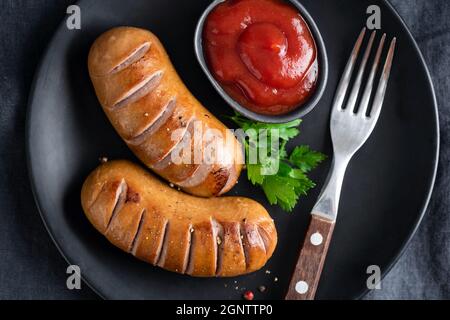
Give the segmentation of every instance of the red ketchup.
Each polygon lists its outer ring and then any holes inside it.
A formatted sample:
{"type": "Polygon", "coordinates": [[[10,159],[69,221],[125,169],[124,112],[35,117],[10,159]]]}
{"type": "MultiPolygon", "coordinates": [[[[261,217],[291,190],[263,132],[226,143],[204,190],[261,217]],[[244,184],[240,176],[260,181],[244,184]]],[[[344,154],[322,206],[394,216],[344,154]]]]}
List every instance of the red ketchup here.
{"type": "Polygon", "coordinates": [[[296,8],[279,0],[227,0],[214,8],[207,18],[205,25],[203,37],[204,48],[209,66],[215,78],[229,95],[236,101],[245,107],[257,113],[269,115],[279,115],[287,113],[299,107],[307,101],[315,90],[318,76],[317,48],[309,27],[296,8]]]}

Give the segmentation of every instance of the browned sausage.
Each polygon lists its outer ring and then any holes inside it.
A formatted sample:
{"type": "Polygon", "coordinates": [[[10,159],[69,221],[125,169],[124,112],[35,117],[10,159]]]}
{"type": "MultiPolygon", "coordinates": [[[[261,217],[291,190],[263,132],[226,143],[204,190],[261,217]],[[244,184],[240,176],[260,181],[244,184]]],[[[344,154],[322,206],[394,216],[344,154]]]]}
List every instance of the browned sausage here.
{"type": "Polygon", "coordinates": [[[194,125],[200,123],[203,130],[216,129],[225,140],[227,128],[201,105],[186,88],[176,72],[158,38],[149,31],[128,27],[119,27],[106,32],[97,39],[91,49],[88,62],[90,75],[98,98],[106,114],[118,133],[139,158],[159,175],[194,195],[208,197],[222,194],[230,190],[236,183],[242,167],[242,151],[239,143],[235,138],[227,145],[222,144],[222,153],[229,156],[230,161],[218,159],[212,163],[201,163],[193,161],[194,152],[186,156],[190,160],[183,163],[172,162],[172,155],[180,150],[183,143],[202,153],[209,143],[204,141],[194,147],[193,139],[194,125]]]}
{"type": "Polygon", "coordinates": [[[201,277],[225,277],[241,275],[260,269],[272,255],[277,242],[277,235],[274,223],[264,207],[251,199],[239,197],[199,198],[186,194],[168,186],[139,167],[127,161],[113,161],[102,165],[89,176],[83,186],[81,196],[82,205],[86,215],[95,228],[109,239],[111,243],[123,250],[145,261],[171,271],[201,277]]]}

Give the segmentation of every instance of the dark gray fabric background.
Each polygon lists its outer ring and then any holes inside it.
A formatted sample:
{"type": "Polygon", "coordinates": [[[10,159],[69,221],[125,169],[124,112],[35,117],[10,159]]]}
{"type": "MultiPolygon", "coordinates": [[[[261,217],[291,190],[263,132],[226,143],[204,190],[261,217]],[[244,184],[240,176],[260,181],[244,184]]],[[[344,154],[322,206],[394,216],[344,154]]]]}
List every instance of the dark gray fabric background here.
{"type": "MultiPolygon", "coordinates": [[[[48,235],[41,221],[33,200],[27,174],[25,160],[25,120],[28,95],[34,72],[40,57],[54,31],[64,16],[67,6],[75,1],[67,0],[0,0],[0,7],[0,98],[0,289],[0,299],[97,299],[96,295],[84,284],[81,291],[70,291],[66,289],[66,264],[48,235]]],[[[450,174],[449,170],[450,152],[450,92],[450,0],[390,0],[405,20],[417,40],[431,71],[439,102],[441,129],[441,157],[436,187],[428,213],[416,236],[404,255],[382,283],[382,289],[369,294],[365,299],[450,299],[450,174]]]]}

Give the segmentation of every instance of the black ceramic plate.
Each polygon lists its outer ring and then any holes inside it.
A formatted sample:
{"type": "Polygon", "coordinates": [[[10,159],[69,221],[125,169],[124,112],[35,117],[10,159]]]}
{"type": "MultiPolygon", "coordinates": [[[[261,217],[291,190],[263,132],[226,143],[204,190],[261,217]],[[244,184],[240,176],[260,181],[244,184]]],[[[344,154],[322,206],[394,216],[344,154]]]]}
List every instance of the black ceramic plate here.
{"type": "MultiPolygon", "coordinates": [[[[251,275],[233,279],[198,279],[167,272],[139,261],[115,248],[93,229],[85,218],[80,205],[80,188],[88,173],[96,167],[100,156],[136,160],[115,132],[102,112],[88,77],[86,62],[89,47],[99,34],[113,26],[130,25],[150,29],[161,38],[181,76],[196,97],[216,115],[230,125],[223,116],[231,113],[230,107],[219,97],[197,63],[193,47],[194,30],[199,17],[210,0],[183,1],[151,0],[84,0],[79,3],[82,14],[82,30],[69,31],[64,22],[57,31],[43,59],[31,94],[28,118],[28,157],[31,180],[39,209],[49,232],[62,253],[69,262],[80,266],[84,280],[104,298],[151,299],[240,299],[242,288],[254,289],[263,284],[269,289],[265,294],[256,293],[256,298],[282,298],[307,227],[310,211],[327,174],[329,162],[313,173],[313,177],[319,184],[291,215],[268,205],[262,192],[252,187],[243,175],[238,186],[230,193],[250,197],[264,204],[276,221],[279,237],[278,249],[264,269],[251,275]]],[[[302,0],[303,4],[315,19],[321,31],[328,50],[330,69],[328,87],[319,105],[304,119],[301,136],[294,143],[306,144],[331,156],[331,144],[329,134],[329,111],[337,82],[356,37],[367,19],[366,10],[369,5],[378,4],[382,10],[382,27],[389,36],[397,36],[399,45],[382,115],[371,138],[352,161],[344,183],[339,218],[317,295],[318,299],[337,298],[357,298],[366,292],[367,266],[378,265],[385,274],[399,257],[423,217],[432,189],[436,170],[439,140],[436,101],[427,69],[412,37],[399,17],[387,2],[378,0],[362,1],[302,0]]]]}

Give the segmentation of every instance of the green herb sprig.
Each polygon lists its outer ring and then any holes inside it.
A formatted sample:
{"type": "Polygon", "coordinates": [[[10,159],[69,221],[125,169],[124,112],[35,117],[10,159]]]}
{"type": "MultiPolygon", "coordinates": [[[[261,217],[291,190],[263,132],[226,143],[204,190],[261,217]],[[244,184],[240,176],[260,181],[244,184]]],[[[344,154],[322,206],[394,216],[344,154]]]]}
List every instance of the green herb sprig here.
{"type": "Polygon", "coordinates": [[[252,121],[238,114],[230,118],[245,132],[252,129],[258,132],[266,131],[267,137],[267,145],[257,144],[258,149],[264,148],[268,149],[271,154],[277,155],[278,159],[278,169],[275,174],[267,175],[263,174],[264,170],[274,164],[269,161],[262,161],[258,158],[257,163],[249,163],[249,152],[251,147],[248,139],[242,142],[245,144],[247,176],[252,184],[260,186],[263,190],[270,204],[274,205],[278,205],[284,210],[288,212],[292,212],[301,196],[305,196],[310,189],[315,187],[315,183],[309,178],[307,174],[321,163],[326,157],[324,154],[311,150],[309,146],[303,145],[295,147],[289,155],[286,146],[289,141],[300,134],[299,127],[301,120],[295,120],[291,122],[282,124],[270,124],[252,121]],[[273,147],[269,145],[272,129],[276,129],[279,137],[279,150],[273,150],[273,147]]]}

